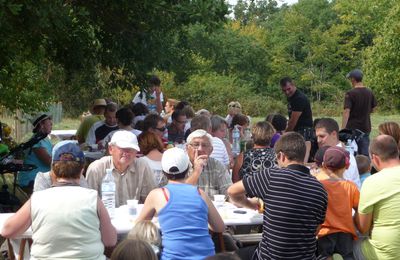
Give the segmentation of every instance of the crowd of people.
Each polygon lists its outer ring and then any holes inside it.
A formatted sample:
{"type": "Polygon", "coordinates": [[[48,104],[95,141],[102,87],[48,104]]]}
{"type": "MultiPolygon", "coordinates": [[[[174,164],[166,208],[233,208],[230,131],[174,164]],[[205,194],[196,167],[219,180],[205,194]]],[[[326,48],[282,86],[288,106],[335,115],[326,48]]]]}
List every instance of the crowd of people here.
{"type": "MultiPolygon", "coordinates": [[[[153,76],[149,82],[149,87],[135,95],[131,104],[120,107],[110,100],[95,99],[91,107],[91,115],[83,117],[76,135],[76,140],[60,141],[53,148],[48,138],[43,139],[29,150],[25,160],[38,166],[33,172],[19,172],[18,182],[31,197],[18,212],[7,220],[1,232],[2,237],[17,237],[31,225],[33,231],[31,256],[36,259],[105,259],[104,251],[112,259],[329,259],[337,253],[345,259],[400,259],[400,224],[398,217],[400,210],[400,166],[399,153],[400,126],[394,122],[386,122],[379,125],[379,135],[370,142],[371,123],[370,115],[377,105],[373,92],[362,84],[362,71],[353,69],[347,76],[353,88],[345,94],[341,126],[332,118],[313,119],[310,102],[289,77],[281,78],[280,87],[288,102],[288,116],[272,113],[261,122],[251,122],[238,101],[227,103],[227,117],[216,115],[203,108],[195,112],[188,102],[164,98],[159,77],[153,76]],[[262,236],[260,243],[253,246],[233,248],[234,252],[217,254],[214,233],[226,233],[227,228],[212,201],[214,195],[226,195],[226,200],[238,206],[263,211],[262,236]],[[102,199],[102,181],[106,174],[106,169],[110,169],[115,181],[115,206],[120,207],[133,198],[144,204],[133,228],[126,238],[118,238],[102,199]],[[86,169],[82,150],[87,148],[103,151],[105,156],[90,163],[86,169]],[[234,128],[239,130],[242,142],[238,154],[232,150],[234,128]],[[158,227],[150,220],[158,216],[158,227]],[[104,248],[113,248],[112,254],[104,248]]],[[[49,134],[52,128],[51,116],[42,112],[32,120],[34,131],[49,134]]]]}

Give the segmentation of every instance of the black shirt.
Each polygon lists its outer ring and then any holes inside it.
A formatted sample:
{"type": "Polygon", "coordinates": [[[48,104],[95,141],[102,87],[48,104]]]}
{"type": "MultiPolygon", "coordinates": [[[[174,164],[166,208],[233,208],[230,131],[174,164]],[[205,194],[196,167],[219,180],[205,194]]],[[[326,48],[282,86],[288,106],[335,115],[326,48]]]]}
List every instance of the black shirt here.
{"type": "Polygon", "coordinates": [[[377,103],[376,99],[371,90],[365,87],[362,88],[354,88],[346,93],[345,97],[344,106],[345,110],[346,108],[350,109],[350,113],[346,128],[351,129],[358,129],[366,133],[371,133],[371,127],[370,114],[375,106],[376,108],[377,103]]]}
{"type": "Polygon", "coordinates": [[[302,112],[294,128],[294,132],[305,128],[311,128],[313,127],[313,123],[312,114],[310,103],[308,99],[304,93],[297,89],[294,94],[290,97],[288,99],[288,109],[289,119],[291,116],[292,112],[302,112]]]}
{"type": "Polygon", "coordinates": [[[327,206],[327,194],[321,183],[314,177],[310,175],[309,169],[302,165],[291,165],[286,168],[270,168],[253,175],[245,175],[243,178],[243,184],[248,195],[252,197],[257,197],[263,200],[265,206],[263,218],[263,232],[261,241],[252,259],[315,259],[316,243],[316,230],[318,226],[324,222],[327,206]]]}

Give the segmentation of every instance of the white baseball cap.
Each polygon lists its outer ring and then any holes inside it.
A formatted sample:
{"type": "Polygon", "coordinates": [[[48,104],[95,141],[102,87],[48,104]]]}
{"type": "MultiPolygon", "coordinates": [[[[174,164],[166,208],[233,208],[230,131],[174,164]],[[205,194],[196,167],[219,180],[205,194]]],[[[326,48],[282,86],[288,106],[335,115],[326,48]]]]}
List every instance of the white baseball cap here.
{"type": "Polygon", "coordinates": [[[114,133],[109,144],[110,145],[114,145],[120,148],[129,148],[137,150],[135,151],[140,151],[139,145],[138,144],[137,137],[132,132],[124,130],[119,130],[114,133]]]}
{"type": "Polygon", "coordinates": [[[183,172],[188,169],[189,165],[189,158],[186,152],[182,149],[175,147],[165,151],[163,154],[161,162],[162,168],[165,173],[172,174],[179,174],[183,172]]]}

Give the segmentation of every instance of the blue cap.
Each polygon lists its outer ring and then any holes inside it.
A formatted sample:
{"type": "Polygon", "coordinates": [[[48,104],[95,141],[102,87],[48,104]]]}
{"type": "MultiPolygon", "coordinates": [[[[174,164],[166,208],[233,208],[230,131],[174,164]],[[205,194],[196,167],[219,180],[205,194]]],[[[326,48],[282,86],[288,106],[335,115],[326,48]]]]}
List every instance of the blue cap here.
{"type": "Polygon", "coordinates": [[[58,143],[53,147],[52,156],[52,160],[53,162],[58,161],[69,161],[84,162],[84,154],[80,148],[80,147],[77,141],[71,140],[66,140],[58,143]]]}

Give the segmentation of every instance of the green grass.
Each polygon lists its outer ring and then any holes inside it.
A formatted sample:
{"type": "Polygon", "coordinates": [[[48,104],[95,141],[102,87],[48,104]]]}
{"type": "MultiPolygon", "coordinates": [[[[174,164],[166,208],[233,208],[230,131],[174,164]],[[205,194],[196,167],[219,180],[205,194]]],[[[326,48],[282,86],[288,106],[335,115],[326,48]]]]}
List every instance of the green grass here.
{"type": "Polygon", "coordinates": [[[80,120],[79,118],[63,118],[61,122],[53,125],[53,130],[67,130],[78,129],[79,126],[81,121],[80,120]]]}
{"type": "MultiPolygon", "coordinates": [[[[392,121],[396,122],[400,124],[400,115],[391,115],[377,114],[375,113],[371,115],[372,132],[371,130],[370,140],[378,135],[378,127],[381,123],[385,122],[392,121]]],[[[252,123],[253,123],[264,120],[266,118],[262,117],[253,117],[252,119],[252,123]]],[[[338,123],[340,127],[341,125],[341,117],[331,117],[334,118],[338,123]]],[[[314,118],[322,118],[326,116],[319,115],[318,116],[314,116],[314,118]]]]}

